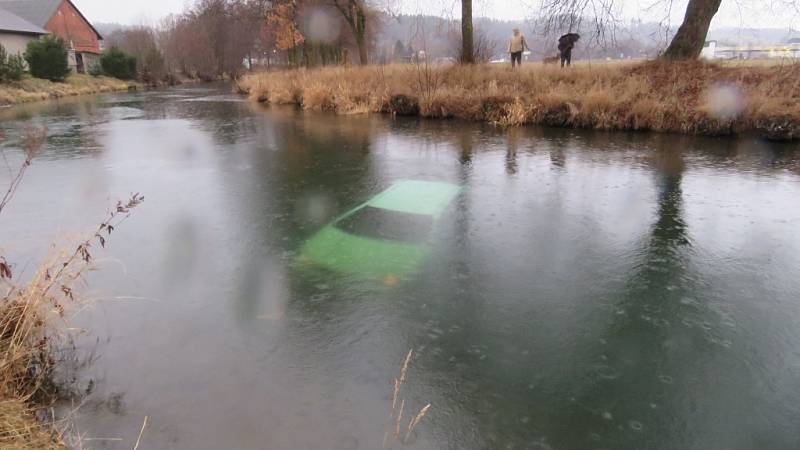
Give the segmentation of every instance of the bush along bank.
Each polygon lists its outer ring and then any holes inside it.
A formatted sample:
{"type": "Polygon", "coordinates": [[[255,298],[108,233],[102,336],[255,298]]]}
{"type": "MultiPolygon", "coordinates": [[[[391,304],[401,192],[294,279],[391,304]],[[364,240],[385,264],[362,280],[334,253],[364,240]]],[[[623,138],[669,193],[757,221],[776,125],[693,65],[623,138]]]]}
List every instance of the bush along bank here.
{"type": "Polygon", "coordinates": [[[93,76],[72,73],[68,64],[68,51],[64,41],[49,35],[37,40],[29,42],[24,55],[10,55],[0,44],[0,107],[22,103],[70,96],[137,89],[141,86],[134,81],[136,60],[114,48],[104,53],[102,60],[110,67],[109,74],[117,79],[104,76],[98,64],[88,69],[93,76]],[[25,73],[27,67],[29,74],[25,73]]]}
{"type": "Polygon", "coordinates": [[[696,61],[684,62],[651,61],[633,64],[578,65],[567,70],[536,64],[517,70],[489,65],[465,66],[397,65],[350,68],[340,67],[250,74],[240,82],[239,89],[256,101],[275,104],[297,104],[308,110],[331,111],[343,114],[377,112],[431,118],[454,118],[488,122],[504,126],[533,124],[605,130],[636,130],[719,136],[755,133],[772,140],[800,140],[800,64],[744,67],[726,66],[696,61]]]}

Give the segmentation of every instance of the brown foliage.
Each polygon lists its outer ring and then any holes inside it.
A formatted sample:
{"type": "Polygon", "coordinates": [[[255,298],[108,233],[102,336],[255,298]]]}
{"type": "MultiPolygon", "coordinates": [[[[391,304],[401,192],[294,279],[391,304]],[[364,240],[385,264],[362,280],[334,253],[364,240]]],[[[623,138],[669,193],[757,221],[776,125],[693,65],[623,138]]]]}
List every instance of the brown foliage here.
{"type": "Polygon", "coordinates": [[[268,34],[269,38],[274,40],[276,47],[281,50],[288,50],[297,46],[303,43],[305,39],[298,27],[296,19],[297,11],[295,2],[276,2],[267,14],[266,27],[263,33],[268,34]]]}

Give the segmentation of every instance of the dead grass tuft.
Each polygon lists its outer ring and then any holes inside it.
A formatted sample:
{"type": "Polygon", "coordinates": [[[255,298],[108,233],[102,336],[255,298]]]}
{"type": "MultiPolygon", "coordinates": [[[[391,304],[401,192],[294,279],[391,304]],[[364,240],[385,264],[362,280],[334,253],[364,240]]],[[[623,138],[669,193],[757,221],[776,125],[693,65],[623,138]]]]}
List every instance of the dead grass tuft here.
{"type": "Polygon", "coordinates": [[[0,448],[7,450],[38,450],[63,449],[60,438],[52,432],[41,425],[27,405],[19,400],[5,400],[0,402],[0,448]]]}

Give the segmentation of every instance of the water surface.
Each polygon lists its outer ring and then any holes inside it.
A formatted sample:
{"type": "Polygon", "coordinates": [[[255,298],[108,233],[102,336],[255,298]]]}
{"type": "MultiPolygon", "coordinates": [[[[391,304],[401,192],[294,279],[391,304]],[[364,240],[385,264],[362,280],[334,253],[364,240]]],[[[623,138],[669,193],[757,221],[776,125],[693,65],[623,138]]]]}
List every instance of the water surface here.
{"type": "MultiPolygon", "coordinates": [[[[797,147],[755,141],[527,128],[505,130],[461,122],[319,115],[284,108],[266,109],[229,94],[228,86],[194,86],[170,90],[107,95],[13,108],[0,112],[0,129],[8,136],[1,149],[10,167],[20,160],[17,139],[25,124],[46,125],[51,136],[0,223],[3,250],[22,272],[31,270],[50,243],[97,225],[115,200],[140,191],[147,200],[112,236],[109,251],[96,253],[103,271],[92,274],[87,293],[95,302],[74,321],[87,332],[80,340],[80,355],[95,358],[78,372],[78,386],[91,389],[77,413],[77,422],[89,448],[131,449],[145,416],[150,417],[140,448],[201,449],[379,449],[391,406],[392,382],[408,349],[415,349],[405,394],[408,411],[433,404],[408,449],[779,449],[800,447],[800,153],[797,147]],[[464,188],[441,218],[417,273],[400,279],[338,273],[298,262],[304,243],[329,222],[402,179],[448,182],[464,188]]],[[[11,176],[0,160],[0,185],[11,176]]]]}

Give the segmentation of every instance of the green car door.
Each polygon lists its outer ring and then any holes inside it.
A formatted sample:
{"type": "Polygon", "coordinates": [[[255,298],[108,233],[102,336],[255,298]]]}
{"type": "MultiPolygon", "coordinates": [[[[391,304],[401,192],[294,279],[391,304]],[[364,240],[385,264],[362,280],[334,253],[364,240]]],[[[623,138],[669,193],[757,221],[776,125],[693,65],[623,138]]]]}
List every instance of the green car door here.
{"type": "Polygon", "coordinates": [[[338,272],[360,274],[370,278],[381,279],[390,285],[396,280],[414,274],[430,253],[431,238],[441,215],[461,190],[459,186],[442,182],[403,180],[396,183],[375,197],[342,215],[326,226],[305,243],[302,249],[300,259],[306,265],[324,267],[338,272]]]}

